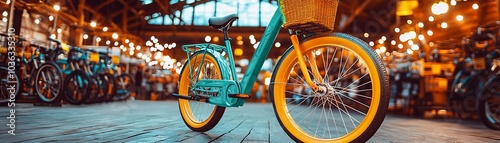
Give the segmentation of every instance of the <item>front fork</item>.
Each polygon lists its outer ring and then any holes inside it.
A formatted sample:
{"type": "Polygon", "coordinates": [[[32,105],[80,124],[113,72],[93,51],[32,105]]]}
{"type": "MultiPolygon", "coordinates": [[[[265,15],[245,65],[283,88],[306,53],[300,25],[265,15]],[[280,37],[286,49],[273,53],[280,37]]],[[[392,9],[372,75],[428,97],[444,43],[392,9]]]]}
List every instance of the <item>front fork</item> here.
{"type": "MultiPolygon", "coordinates": [[[[300,68],[305,77],[306,83],[316,92],[321,91],[323,92],[327,89],[320,88],[317,84],[313,82],[309,74],[306,63],[304,59],[303,50],[300,46],[298,38],[296,34],[292,34],[290,37],[292,43],[296,52],[300,68]]],[[[307,55],[309,59],[310,68],[313,75],[316,80],[317,81],[322,84],[324,83],[323,79],[320,74],[316,63],[315,56],[313,52],[309,52],[307,55]]]]}

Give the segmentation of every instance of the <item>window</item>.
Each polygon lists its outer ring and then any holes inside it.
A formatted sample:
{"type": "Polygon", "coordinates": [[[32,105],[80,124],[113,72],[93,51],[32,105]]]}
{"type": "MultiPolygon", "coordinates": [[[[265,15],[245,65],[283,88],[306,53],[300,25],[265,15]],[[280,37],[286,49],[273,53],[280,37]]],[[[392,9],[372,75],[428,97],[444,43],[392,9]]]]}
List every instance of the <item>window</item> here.
{"type": "MultiPolygon", "coordinates": [[[[247,0],[218,0],[216,1],[212,1],[197,5],[193,7],[185,7],[178,11],[174,12],[175,17],[171,17],[168,15],[161,16],[158,20],[158,13],[145,17],[149,17],[148,21],[149,24],[168,25],[174,24],[175,25],[185,25],[204,26],[208,26],[208,19],[212,17],[219,17],[224,16],[235,13],[239,15],[239,19],[235,22],[234,26],[251,27],[263,27],[267,26],[275,11],[278,7],[277,1],[273,1],[247,0]],[[181,19],[177,18],[180,17],[181,19]]],[[[179,0],[172,0],[169,4],[174,4],[179,2],[179,0]]],[[[195,0],[185,0],[187,4],[193,3],[195,0]]],[[[147,1],[148,0],[143,0],[143,3],[147,1]]]]}

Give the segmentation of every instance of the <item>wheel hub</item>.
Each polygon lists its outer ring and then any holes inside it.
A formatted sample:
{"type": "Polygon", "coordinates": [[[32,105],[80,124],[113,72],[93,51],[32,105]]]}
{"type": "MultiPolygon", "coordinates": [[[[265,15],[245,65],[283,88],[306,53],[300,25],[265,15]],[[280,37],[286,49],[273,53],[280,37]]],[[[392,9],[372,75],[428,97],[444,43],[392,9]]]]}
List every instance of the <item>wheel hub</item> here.
{"type": "Polygon", "coordinates": [[[320,84],[319,86],[318,84],[319,90],[317,91],[317,95],[321,97],[327,95],[334,95],[335,93],[335,89],[329,85],[324,84],[320,84]]]}

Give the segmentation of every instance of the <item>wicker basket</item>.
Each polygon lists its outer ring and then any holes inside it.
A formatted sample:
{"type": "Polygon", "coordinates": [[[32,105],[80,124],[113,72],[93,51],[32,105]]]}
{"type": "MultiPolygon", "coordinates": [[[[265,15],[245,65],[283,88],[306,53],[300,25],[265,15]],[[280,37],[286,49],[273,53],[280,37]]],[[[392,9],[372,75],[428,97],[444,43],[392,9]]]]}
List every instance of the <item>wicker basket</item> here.
{"type": "Polygon", "coordinates": [[[299,30],[303,32],[330,32],[334,30],[335,21],[339,0],[310,0],[306,2],[299,0],[280,0],[280,6],[281,10],[284,15],[284,27],[290,29],[295,30],[299,30]]]}

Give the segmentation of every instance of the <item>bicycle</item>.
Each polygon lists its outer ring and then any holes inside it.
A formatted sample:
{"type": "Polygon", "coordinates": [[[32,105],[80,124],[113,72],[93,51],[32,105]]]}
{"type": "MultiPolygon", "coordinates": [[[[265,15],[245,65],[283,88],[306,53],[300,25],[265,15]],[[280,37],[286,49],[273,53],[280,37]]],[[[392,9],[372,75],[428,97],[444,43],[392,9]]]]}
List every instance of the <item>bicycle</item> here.
{"type": "MultiPolygon", "coordinates": [[[[491,69],[496,73],[484,84],[484,85],[480,91],[479,96],[482,98],[479,98],[479,116],[481,120],[488,128],[496,130],[500,130],[500,75],[500,71],[498,66],[500,66],[500,60],[496,59],[495,64],[496,68],[491,69]]],[[[500,56],[500,50],[497,50],[495,54],[496,54],[495,58],[499,58],[500,56]]]]}
{"type": "MultiPolygon", "coordinates": [[[[363,41],[347,34],[339,33],[305,34],[298,30],[290,30],[290,38],[293,44],[290,48],[283,53],[274,69],[269,86],[269,91],[276,116],[281,126],[288,135],[296,141],[305,142],[363,142],[371,138],[381,125],[385,117],[389,99],[389,91],[388,76],[379,56],[363,41]],[[297,93],[292,90],[299,87],[311,90],[310,94],[297,93]],[[302,99],[298,104],[293,101],[297,99],[297,95],[301,95],[302,99]],[[310,98],[312,98],[309,105],[302,104],[310,98]]],[[[284,16],[278,7],[270,21],[241,81],[236,78],[235,67],[228,30],[239,17],[235,14],[222,17],[209,19],[209,25],[223,32],[225,46],[217,45],[208,43],[183,45],[182,48],[186,53],[188,57],[182,69],[179,79],[179,93],[172,95],[178,99],[180,114],[187,127],[194,131],[205,132],[217,125],[224,113],[226,107],[241,107],[250,96],[250,91],[282,25],[284,16]]]]}
{"type": "Polygon", "coordinates": [[[490,69],[492,68],[493,59],[490,52],[492,47],[494,48],[496,43],[495,30],[493,30],[488,26],[478,27],[478,32],[474,33],[469,39],[469,43],[465,45],[466,49],[469,54],[465,60],[457,64],[455,75],[451,85],[450,94],[448,98],[449,106],[453,107],[454,112],[457,112],[460,117],[465,118],[470,117],[476,113],[480,116],[486,112],[479,112],[481,97],[480,91],[483,89],[485,84],[494,74],[490,69]]]}
{"type": "MultiPolygon", "coordinates": [[[[61,91],[63,87],[62,82],[63,79],[61,70],[58,66],[53,63],[44,61],[46,60],[45,56],[49,54],[50,50],[49,48],[35,44],[30,44],[28,40],[20,37],[16,37],[16,40],[17,45],[21,45],[22,50],[20,54],[15,57],[15,61],[10,62],[20,62],[20,64],[15,64],[17,71],[12,74],[10,74],[6,65],[0,65],[0,72],[2,76],[1,78],[3,83],[7,81],[7,77],[12,77],[15,79],[17,90],[14,95],[17,97],[27,97],[36,94],[39,100],[43,102],[49,103],[56,102],[59,98],[62,92],[61,91]],[[26,50],[28,47],[36,49],[31,51],[30,55],[27,54],[26,50]],[[24,87],[27,91],[22,93],[20,92],[24,87]]],[[[0,34],[1,36],[8,37],[15,37],[15,35],[0,34]]],[[[6,93],[3,86],[2,88],[2,93],[6,93]]],[[[2,84],[2,86],[6,85],[7,84],[2,84]]]]}

